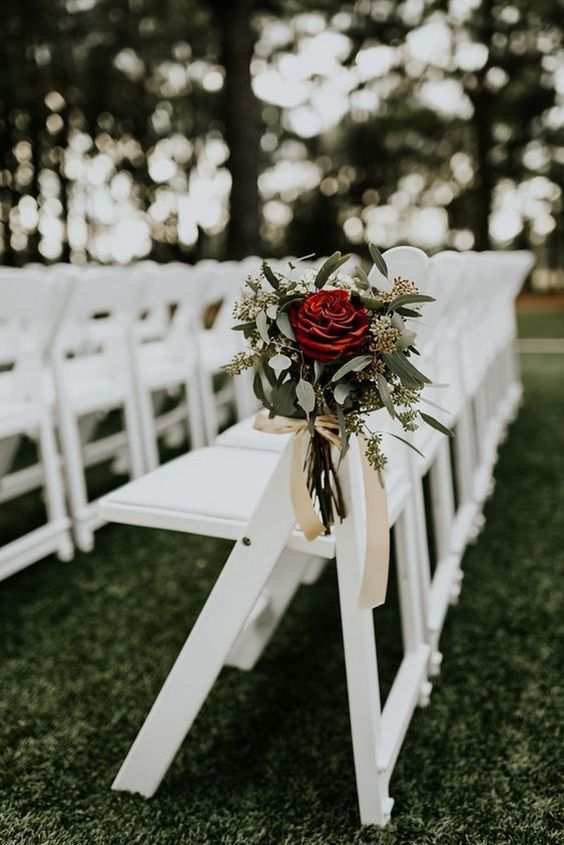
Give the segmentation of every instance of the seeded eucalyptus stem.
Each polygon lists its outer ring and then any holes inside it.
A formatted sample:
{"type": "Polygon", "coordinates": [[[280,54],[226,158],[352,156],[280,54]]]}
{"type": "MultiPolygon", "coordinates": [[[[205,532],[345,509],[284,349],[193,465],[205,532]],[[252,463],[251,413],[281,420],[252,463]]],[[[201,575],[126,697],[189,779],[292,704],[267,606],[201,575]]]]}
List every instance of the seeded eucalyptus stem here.
{"type": "Polygon", "coordinates": [[[337,516],[341,521],[346,515],[346,511],[341,486],[333,459],[331,444],[316,431],[315,431],[310,440],[306,456],[306,467],[308,488],[313,501],[317,503],[322,521],[328,534],[337,516]]]}

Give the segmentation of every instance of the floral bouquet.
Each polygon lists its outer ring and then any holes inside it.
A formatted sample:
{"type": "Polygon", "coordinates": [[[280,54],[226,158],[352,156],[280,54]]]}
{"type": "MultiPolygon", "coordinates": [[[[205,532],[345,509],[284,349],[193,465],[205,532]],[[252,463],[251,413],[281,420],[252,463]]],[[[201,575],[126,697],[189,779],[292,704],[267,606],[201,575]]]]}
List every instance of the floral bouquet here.
{"type": "MultiPolygon", "coordinates": [[[[381,470],[387,461],[382,449],[382,434],[369,429],[369,414],[383,408],[409,432],[416,430],[420,419],[447,434],[451,434],[438,420],[419,410],[420,393],[429,380],[413,363],[418,354],[414,326],[421,315],[418,307],[434,298],[421,294],[411,280],[398,277],[390,280],[389,291],[374,287],[360,266],[353,277],[340,270],[350,257],[336,251],[317,271],[308,269],[300,273],[295,265],[289,263],[287,275],[276,272],[264,261],[260,278],[247,277],[246,290],[234,307],[235,330],[243,333],[249,350],[237,353],[226,369],[232,376],[254,367],[254,392],[278,426],[260,428],[279,432],[310,433],[303,469],[309,494],[325,530],[347,514],[338,475],[338,464],[347,451],[351,434],[358,434],[363,441],[366,462],[375,470],[381,470]]],[[[384,258],[374,245],[368,247],[377,269],[387,278],[389,274],[384,258]]],[[[402,436],[391,434],[410,445],[402,436]]]]}

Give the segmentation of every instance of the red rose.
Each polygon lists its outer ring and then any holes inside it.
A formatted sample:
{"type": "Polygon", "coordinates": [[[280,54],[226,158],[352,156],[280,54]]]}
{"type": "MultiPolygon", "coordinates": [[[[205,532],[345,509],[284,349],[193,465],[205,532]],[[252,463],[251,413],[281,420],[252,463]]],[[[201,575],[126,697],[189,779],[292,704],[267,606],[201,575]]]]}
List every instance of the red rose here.
{"type": "Polygon", "coordinates": [[[365,340],[369,326],[369,316],[364,306],[352,302],[349,293],[344,290],[322,290],[306,297],[301,301],[290,306],[289,313],[290,321],[295,333],[297,344],[306,355],[321,362],[333,361],[356,352],[365,340]]]}

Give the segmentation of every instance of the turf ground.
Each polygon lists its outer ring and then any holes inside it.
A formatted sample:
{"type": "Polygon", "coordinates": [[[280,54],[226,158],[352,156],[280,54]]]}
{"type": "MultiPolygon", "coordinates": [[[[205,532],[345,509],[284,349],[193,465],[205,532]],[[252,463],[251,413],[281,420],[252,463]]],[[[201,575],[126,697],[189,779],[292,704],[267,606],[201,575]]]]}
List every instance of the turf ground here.
{"type": "MultiPolygon", "coordinates": [[[[390,787],[396,803],[391,824],[385,830],[358,829],[334,568],[329,566],[317,586],[301,589],[259,665],[251,674],[225,670],[157,795],[151,800],[110,792],[109,785],[215,579],[230,545],[208,539],[111,525],[98,533],[95,551],[65,565],[49,558],[0,584],[0,844],[5,845],[348,845],[362,841],[385,845],[550,845],[563,842],[562,750],[558,716],[562,706],[562,639],[564,628],[561,573],[564,556],[564,355],[524,355],[525,403],[501,451],[494,495],[488,503],[486,529],[464,559],[465,578],[460,604],[451,610],[440,646],[446,658],[429,707],[415,714],[390,787]]],[[[394,595],[376,615],[382,675],[388,680],[398,659],[398,626],[394,595]]],[[[40,517],[33,496],[0,510],[0,533],[6,538],[40,517]]],[[[553,335],[541,319],[535,333],[553,335]]],[[[92,483],[105,484],[103,468],[92,483]]]]}

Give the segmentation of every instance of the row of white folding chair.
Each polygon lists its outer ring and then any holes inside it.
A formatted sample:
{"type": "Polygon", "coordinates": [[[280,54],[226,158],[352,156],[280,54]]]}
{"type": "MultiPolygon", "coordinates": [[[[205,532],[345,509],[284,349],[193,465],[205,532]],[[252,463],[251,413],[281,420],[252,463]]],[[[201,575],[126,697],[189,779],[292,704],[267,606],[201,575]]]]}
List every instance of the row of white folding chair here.
{"type": "MultiPolygon", "coordinates": [[[[431,652],[424,628],[422,592],[430,586],[422,582],[419,542],[427,543],[420,530],[421,515],[413,509],[418,498],[413,494],[423,475],[413,472],[413,462],[406,452],[394,455],[392,474],[402,466],[404,502],[409,528],[398,540],[398,562],[403,575],[403,588],[417,600],[401,604],[403,629],[406,646],[406,655],[382,714],[379,698],[372,615],[353,609],[350,579],[359,577],[338,553],[338,564],[356,770],[362,821],[383,824],[389,816],[390,801],[386,787],[416,700],[428,698],[427,665],[431,652]]],[[[247,495],[258,508],[247,526],[243,545],[254,544],[253,530],[265,532],[261,521],[270,518],[262,512],[256,494],[265,473],[277,466],[276,458],[288,448],[284,438],[254,432],[249,423],[242,423],[220,436],[217,447],[184,457],[106,498],[101,509],[106,518],[129,523],[240,538],[241,527],[253,512],[247,495]],[[213,496],[203,501],[198,481],[204,477],[213,496]],[[191,481],[198,492],[194,498],[180,497],[181,490],[187,490],[191,481]],[[242,485],[232,484],[233,479],[243,479],[242,485]],[[234,514],[239,522],[233,526],[234,514]]],[[[236,593],[230,596],[237,606],[237,626],[224,628],[223,580],[227,578],[228,564],[117,778],[115,787],[152,795],[222,664],[231,657],[231,662],[248,669],[255,662],[306,569],[290,570],[288,566],[280,566],[281,578],[272,577],[261,594],[253,581],[254,593],[244,594],[241,608],[236,593]],[[202,628],[207,631],[208,643],[221,639],[221,650],[210,667],[204,659],[205,638],[201,642],[202,628]],[[198,690],[195,698],[186,676],[189,671],[198,690]],[[182,692],[182,713],[178,709],[178,696],[182,692]],[[246,618],[248,624],[238,633],[246,618]],[[157,759],[152,755],[159,746],[157,759]]],[[[407,257],[411,265],[398,274],[421,282],[427,259],[418,251],[402,250],[385,256],[391,266],[396,255],[407,257]]],[[[297,547],[322,556],[322,541],[307,546],[297,547]]],[[[394,506],[394,482],[388,484],[391,513],[394,506]]],[[[236,545],[231,568],[237,570],[240,547],[236,545]]],[[[276,517],[272,515],[267,527],[276,529],[276,517]]],[[[259,547],[254,565],[267,551],[259,547]]],[[[361,511],[357,505],[350,519],[358,519],[361,511]]],[[[358,476],[352,474],[354,491],[358,489],[358,476]]],[[[278,498],[285,492],[278,487],[278,498]]]]}
{"type": "Polygon", "coordinates": [[[481,505],[491,487],[497,447],[520,399],[521,388],[515,362],[515,316],[514,299],[532,265],[531,253],[471,253],[466,257],[464,270],[459,287],[461,297],[455,312],[449,316],[451,333],[455,333],[460,360],[460,379],[469,402],[467,412],[471,419],[463,422],[473,430],[473,496],[481,505]]]}
{"type": "MultiPolygon", "coordinates": [[[[236,349],[238,336],[220,322],[220,329],[204,330],[201,316],[206,307],[223,299],[230,305],[242,271],[258,273],[261,260],[253,259],[244,263],[208,261],[192,267],[180,264],[160,266],[147,261],[127,268],[93,266],[79,269],[61,265],[28,268],[3,275],[16,294],[22,280],[31,274],[54,286],[60,285],[68,294],[52,354],[43,358],[43,400],[49,407],[59,427],[70,510],[73,518],[75,541],[81,550],[91,550],[95,529],[102,524],[87,490],[86,469],[112,457],[117,468],[137,476],[159,464],[157,445],[158,435],[182,427],[195,448],[216,437],[219,423],[213,380],[236,349]],[[101,418],[118,408],[123,409],[123,430],[92,440],[101,418]],[[168,392],[182,390],[185,395],[173,410],[157,413],[168,392]]],[[[4,446],[3,477],[0,483],[0,499],[10,499],[42,485],[44,472],[41,462],[10,474],[8,456],[13,460],[21,437],[12,437],[4,446]]],[[[6,338],[6,357],[21,338],[33,344],[33,337],[25,337],[27,327],[6,322],[6,309],[0,337],[6,338]]],[[[236,413],[247,413],[255,405],[251,385],[236,381],[236,413]]],[[[39,310],[36,323],[40,327],[43,315],[39,310]]]]}
{"type": "MultiPolygon", "coordinates": [[[[433,337],[447,339],[447,344],[431,343],[423,347],[424,369],[435,382],[451,384],[447,391],[436,389],[437,398],[448,410],[442,412],[443,422],[454,430],[452,463],[448,444],[436,442],[436,450],[426,448],[426,454],[434,456],[430,473],[433,508],[433,524],[437,548],[437,563],[432,578],[423,541],[419,545],[422,555],[422,582],[428,586],[424,593],[424,613],[427,619],[429,642],[436,668],[441,662],[437,647],[449,600],[456,600],[462,573],[460,565],[466,546],[476,535],[483,522],[482,509],[486,492],[491,489],[497,449],[521,392],[514,375],[504,364],[507,356],[514,356],[514,299],[531,265],[531,254],[492,253],[456,255],[443,252],[432,259],[427,288],[444,306],[438,314],[438,330],[433,337]],[[500,327],[504,322],[513,328],[500,340],[500,327]],[[449,298],[445,283],[455,287],[456,295],[449,298]]],[[[415,468],[421,470],[425,465],[420,461],[414,461],[415,468]]]]}
{"type": "MultiPolygon", "coordinates": [[[[75,393],[75,416],[80,420],[79,431],[85,465],[110,456],[119,444],[128,445],[138,455],[138,433],[130,400],[126,405],[126,438],[116,435],[91,444],[87,442],[99,412],[110,409],[111,403],[100,402],[100,378],[92,380],[96,370],[100,377],[105,364],[106,378],[111,373],[119,340],[119,320],[86,320],[84,316],[107,310],[120,313],[122,319],[132,310],[161,314],[171,305],[188,300],[191,309],[178,308],[175,329],[166,341],[156,341],[139,350],[133,350],[133,374],[144,456],[143,467],[149,469],[157,465],[157,426],[154,415],[152,395],[185,383],[189,413],[182,407],[159,419],[159,430],[165,430],[168,424],[184,419],[191,428],[191,440],[195,446],[202,444],[202,426],[205,422],[208,441],[212,439],[218,428],[213,389],[213,376],[233,350],[234,335],[229,326],[233,298],[239,288],[237,282],[245,272],[257,273],[260,259],[252,258],[241,264],[234,262],[203,262],[187,274],[185,265],[173,265],[157,268],[149,263],[120,271],[113,268],[92,268],[81,274],[81,296],[88,305],[77,322],[77,314],[73,314],[73,330],[63,332],[66,344],[74,352],[96,350],[90,357],[73,359],[64,370],[67,378],[60,382],[67,387],[60,414],[66,419],[72,403],[67,393],[75,393]],[[198,305],[199,310],[223,297],[224,303],[212,331],[204,332],[199,328],[198,337],[205,339],[195,354],[188,341],[188,325],[198,305]],[[100,355],[101,345],[112,339],[113,355],[100,355]],[[197,398],[197,376],[202,397],[203,414],[197,398]],[[108,295],[120,286],[118,299],[108,295]],[[103,278],[111,287],[105,295],[103,278]]],[[[69,440],[66,451],[74,456],[67,469],[79,544],[85,550],[92,546],[92,523],[98,523],[93,507],[88,506],[84,480],[84,466],[79,465],[77,437],[68,434],[73,426],[66,422],[65,427],[69,440]]],[[[237,379],[236,384],[240,386],[237,407],[239,417],[256,405],[249,384],[237,379]]],[[[137,322],[135,336],[139,337],[145,328],[144,322],[137,322]]],[[[137,457],[133,467],[134,474],[139,474],[142,465],[137,457]]],[[[69,269],[61,265],[56,269],[64,276],[69,269]]],[[[64,373],[59,355],[59,377],[64,373]]]]}
{"type": "MultiPolygon", "coordinates": [[[[194,355],[189,361],[169,361],[168,371],[161,360],[156,384],[154,371],[138,354],[133,321],[138,312],[140,287],[135,276],[124,270],[109,268],[73,275],[68,268],[57,267],[54,272],[40,274],[39,282],[64,288],[67,301],[62,303],[65,317],[56,335],[49,360],[44,356],[40,366],[42,399],[55,416],[59,430],[68,497],[77,545],[85,551],[92,547],[94,531],[101,523],[94,503],[89,501],[86,482],[86,467],[127,450],[126,466],[135,478],[151,466],[147,457],[151,447],[156,448],[147,420],[152,418],[143,412],[151,388],[168,387],[172,369],[176,363],[176,380],[188,383],[194,370],[194,355]],[[99,418],[117,408],[124,410],[124,431],[90,442],[99,418]],[[103,319],[93,319],[100,314],[105,314],[103,319]]],[[[0,492],[5,500],[42,484],[44,468],[39,464],[5,476],[0,492]]],[[[28,325],[17,327],[12,320],[10,331],[33,347],[38,330],[44,322],[44,313],[38,310],[33,333],[28,325]]],[[[6,297],[16,299],[29,271],[6,277],[6,297]]],[[[188,417],[194,425],[202,422],[195,378],[187,394],[195,406],[188,417]]],[[[169,284],[160,282],[161,302],[168,304],[169,284]]],[[[184,333],[177,346],[187,345],[191,333],[184,333]]],[[[11,439],[11,455],[13,459],[16,438],[11,439]]],[[[6,373],[3,380],[12,379],[6,373]]]]}
{"type": "MultiPolygon", "coordinates": [[[[237,663],[245,653],[245,635],[234,644],[235,635],[255,605],[255,623],[261,582],[270,576],[273,599],[289,593],[302,577],[303,561],[298,578],[288,576],[288,559],[273,567],[284,537],[272,538],[272,528],[290,530],[275,524],[281,513],[293,521],[287,500],[287,456],[276,451],[259,454],[254,450],[222,446],[193,453],[130,485],[106,499],[101,514],[123,521],[238,538],[255,505],[260,508],[245,535],[255,547],[252,566],[248,564],[247,543],[238,543],[233,554],[201,620],[143,732],[116,781],[116,787],[153,791],[232,646],[237,663]],[[274,501],[260,504],[262,487],[270,467],[274,474],[270,487],[274,501]],[[186,683],[183,663],[196,670],[196,690],[186,683]],[[244,478],[245,489],[225,488],[225,477],[244,478]],[[247,591],[233,603],[233,587],[246,585],[247,591]],[[179,712],[177,690],[188,693],[188,706],[183,698],[179,712]],[[285,594],[276,583],[275,574],[286,583],[285,594]],[[191,499],[186,496],[190,480],[194,486],[191,499]],[[204,489],[210,491],[207,502],[201,493],[204,489]],[[159,746],[156,758],[153,741],[159,746]],[[226,620],[226,610],[234,609],[226,620]]],[[[354,523],[362,512],[360,504],[351,504],[351,518],[335,532],[345,537],[338,563],[356,768],[362,820],[384,823],[389,815],[390,801],[387,791],[389,777],[416,699],[426,692],[425,669],[430,649],[424,642],[418,593],[422,590],[413,561],[419,563],[413,509],[413,480],[405,473],[406,483],[397,487],[390,480],[389,489],[392,521],[395,502],[407,521],[401,536],[408,551],[399,553],[404,606],[403,621],[407,645],[405,659],[382,714],[377,698],[378,688],[373,633],[367,614],[356,611],[353,605],[358,575],[350,565],[350,557],[359,560],[354,523]],[[408,490],[404,498],[394,490],[408,490]]],[[[332,539],[322,538],[314,548],[295,537],[290,543],[311,555],[332,556],[332,539]]],[[[351,473],[353,498],[358,489],[351,459],[345,471],[351,473]]],[[[399,470],[401,457],[393,463],[399,470]]]]}

